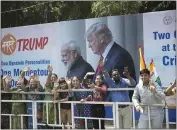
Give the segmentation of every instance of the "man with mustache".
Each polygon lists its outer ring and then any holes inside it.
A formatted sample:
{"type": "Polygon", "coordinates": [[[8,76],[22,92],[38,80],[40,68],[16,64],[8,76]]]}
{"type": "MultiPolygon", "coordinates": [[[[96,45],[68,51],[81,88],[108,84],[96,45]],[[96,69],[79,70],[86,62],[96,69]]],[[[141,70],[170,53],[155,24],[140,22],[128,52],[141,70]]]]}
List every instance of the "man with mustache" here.
{"type": "Polygon", "coordinates": [[[76,41],[71,41],[67,42],[68,43],[62,45],[61,50],[61,55],[62,61],[67,69],[67,77],[70,78],[74,76],[76,76],[80,78],[81,79],[83,79],[87,72],[94,72],[94,70],[90,64],[86,61],[85,61],[81,55],[81,51],[79,46],[77,45],[76,41]]]}
{"type": "MultiPolygon", "coordinates": [[[[109,76],[109,74],[106,70],[103,65],[103,63],[100,63],[102,67],[102,70],[104,78],[106,83],[110,85],[109,87],[112,88],[128,88],[128,86],[135,86],[136,84],[136,82],[130,75],[127,67],[124,67],[124,71],[123,74],[126,78],[122,78],[120,75],[119,70],[116,68],[111,71],[111,76],[109,76]]],[[[119,128],[124,129],[130,129],[132,126],[132,110],[130,106],[128,105],[119,105],[119,128]]],[[[108,101],[115,102],[130,102],[129,93],[128,91],[114,91],[110,92],[107,98],[108,101]]]]}

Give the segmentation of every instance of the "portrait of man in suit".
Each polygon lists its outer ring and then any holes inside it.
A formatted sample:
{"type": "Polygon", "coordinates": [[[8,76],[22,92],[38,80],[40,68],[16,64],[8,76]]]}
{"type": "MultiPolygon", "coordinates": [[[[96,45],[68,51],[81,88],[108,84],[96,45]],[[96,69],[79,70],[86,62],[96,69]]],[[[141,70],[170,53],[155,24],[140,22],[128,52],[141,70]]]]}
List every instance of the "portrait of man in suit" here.
{"type": "Polygon", "coordinates": [[[62,45],[61,50],[61,60],[64,64],[67,70],[67,74],[66,77],[70,78],[74,76],[76,76],[80,78],[82,80],[88,71],[89,72],[94,72],[94,70],[90,64],[86,61],[85,61],[81,55],[81,50],[79,46],[76,42],[77,41],[70,41],[62,45]]]}
{"type": "MultiPolygon", "coordinates": [[[[102,23],[95,23],[89,27],[86,33],[86,37],[88,42],[89,49],[90,47],[93,52],[93,53],[100,56],[100,60],[101,58],[103,60],[105,69],[109,72],[113,69],[118,69],[118,70],[121,75],[121,77],[124,77],[123,73],[124,69],[124,67],[128,67],[128,70],[132,78],[136,80],[136,76],[134,62],[132,58],[132,57],[128,51],[116,43],[113,39],[112,33],[106,24],[102,23]]],[[[96,72],[96,74],[99,74],[101,72],[98,65],[96,72]]],[[[134,91],[130,92],[130,97],[132,96],[133,92],[134,91]]]]}

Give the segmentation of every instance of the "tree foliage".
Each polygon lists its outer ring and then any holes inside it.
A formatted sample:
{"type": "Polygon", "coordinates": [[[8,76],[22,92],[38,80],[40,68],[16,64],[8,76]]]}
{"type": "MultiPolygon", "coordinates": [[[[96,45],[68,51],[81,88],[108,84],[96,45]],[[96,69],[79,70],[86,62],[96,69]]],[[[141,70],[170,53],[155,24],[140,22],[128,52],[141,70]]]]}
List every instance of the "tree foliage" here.
{"type": "Polygon", "coordinates": [[[115,15],[121,15],[130,14],[134,14],[139,12],[139,7],[141,6],[141,2],[135,1],[130,1],[126,2],[122,1],[97,1],[99,2],[94,2],[92,5],[92,12],[95,16],[96,17],[110,16],[115,15]]]}
{"type": "Polygon", "coordinates": [[[134,1],[2,1],[1,4],[1,12],[5,12],[1,14],[1,21],[2,19],[1,27],[3,28],[21,26],[37,24],[54,22],[71,20],[82,19],[98,17],[110,16],[115,15],[121,15],[132,14],[148,12],[155,11],[169,10],[176,9],[176,1],[140,1],[142,2],[134,1]],[[15,10],[13,11],[8,11],[10,10],[15,10]]]}

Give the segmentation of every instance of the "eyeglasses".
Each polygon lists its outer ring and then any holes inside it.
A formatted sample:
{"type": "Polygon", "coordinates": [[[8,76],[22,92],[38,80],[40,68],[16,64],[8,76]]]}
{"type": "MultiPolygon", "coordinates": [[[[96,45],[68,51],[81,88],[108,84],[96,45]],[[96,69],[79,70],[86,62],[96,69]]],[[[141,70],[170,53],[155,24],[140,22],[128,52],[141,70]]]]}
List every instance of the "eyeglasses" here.
{"type": "Polygon", "coordinates": [[[120,74],[114,74],[111,76],[118,76],[120,74]]]}

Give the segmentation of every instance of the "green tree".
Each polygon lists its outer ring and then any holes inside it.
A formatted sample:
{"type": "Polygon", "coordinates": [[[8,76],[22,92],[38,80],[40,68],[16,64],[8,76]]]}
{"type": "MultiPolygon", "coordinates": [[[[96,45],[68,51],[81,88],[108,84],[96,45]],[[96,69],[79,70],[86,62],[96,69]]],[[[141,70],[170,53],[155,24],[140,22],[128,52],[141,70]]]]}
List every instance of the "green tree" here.
{"type": "Polygon", "coordinates": [[[97,1],[92,4],[92,13],[93,13],[95,17],[101,17],[108,16],[117,15],[134,14],[139,12],[139,7],[141,6],[141,2],[135,1],[130,1],[126,2],[122,1],[97,1]]]}
{"type": "Polygon", "coordinates": [[[46,23],[63,21],[81,19],[109,16],[116,15],[123,15],[140,13],[156,11],[169,10],[176,9],[176,1],[139,1],[141,2],[135,1],[2,1],[1,4],[1,12],[2,10],[1,17],[2,20],[1,27],[4,28],[29,25],[46,23]]]}

